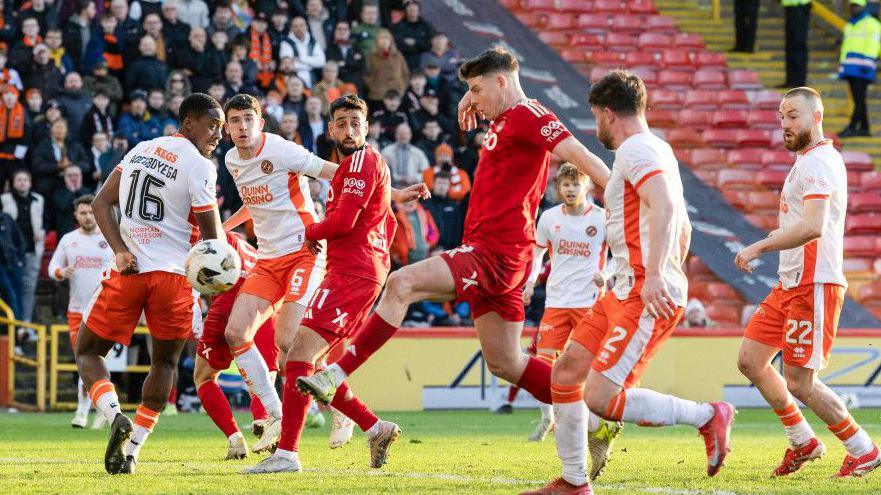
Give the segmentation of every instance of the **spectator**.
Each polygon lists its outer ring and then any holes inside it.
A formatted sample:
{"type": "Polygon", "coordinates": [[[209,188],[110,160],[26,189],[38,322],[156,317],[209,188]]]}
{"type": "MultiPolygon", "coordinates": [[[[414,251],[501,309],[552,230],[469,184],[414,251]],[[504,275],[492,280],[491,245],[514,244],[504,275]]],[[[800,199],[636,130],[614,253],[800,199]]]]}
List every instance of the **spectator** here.
{"type": "Polygon", "coordinates": [[[9,63],[12,67],[22,71],[29,63],[33,56],[36,47],[44,42],[40,34],[41,28],[36,18],[32,17],[23,17],[21,25],[21,37],[12,47],[9,57],[9,63]]]}
{"type": "Polygon", "coordinates": [[[224,83],[220,81],[215,81],[209,85],[207,93],[218,101],[222,104],[225,102],[225,98],[226,90],[224,83]]]}
{"type": "Polygon", "coordinates": [[[13,171],[24,157],[27,150],[29,139],[29,125],[24,107],[19,101],[19,91],[11,85],[0,86],[2,97],[0,103],[0,191],[5,190],[7,182],[11,177],[13,171]]]}
{"type": "Polygon", "coordinates": [[[161,122],[154,118],[147,110],[147,103],[148,97],[147,93],[141,90],[137,90],[131,93],[131,102],[129,111],[122,114],[119,119],[119,131],[125,135],[129,145],[133,147],[140,142],[158,137],[162,135],[162,127],[161,122]]]}
{"type": "Polygon", "coordinates": [[[280,122],[284,112],[282,105],[283,98],[279,92],[275,90],[269,90],[266,95],[263,112],[268,124],[271,120],[276,124],[276,128],[273,132],[277,133],[277,123],[280,122]]]}
{"type": "Polygon", "coordinates": [[[34,302],[38,274],[44,248],[45,231],[43,226],[44,202],[43,196],[31,190],[31,173],[21,168],[13,174],[13,183],[11,191],[0,196],[0,202],[3,212],[7,214],[13,219],[24,238],[26,244],[22,277],[21,304],[22,309],[20,319],[28,322],[32,321],[34,302]]]}
{"type": "Polygon", "coordinates": [[[102,162],[102,168],[101,172],[102,182],[105,181],[112,171],[121,161],[130,148],[129,143],[125,135],[121,132],[117,131],[112,140],[112,146],[110,152],[110,156],[107,162],[102,162]]]}
{"type": "Polygon", "coordinates": [[[314,96],[307,99],[305,106],[305,119],[300,129],[300,134],[303,140],[303,146],[314,154],[326,159],[330,154],[330,146],[327,134],[327,123],[322,115],[322,109],[321,100],[314,96]]]}
{"type": "Polygon", "coordinates": [[[760,4],[760,0],[734,0],[735,45],[731,52],[749,53],[753,53],[755,42],[758,23],[758,15],[760,4]]]}
{"type": "Polygon", "coordinates": [[[112,157],[112,152],[109,135],[103,132],[96,132],[93,136],[89,147],[86,151],[88,160],[94,169],[93,176],[94,182],[93,189],[96,190],[102,181],[113,169],[108,170],[109,166],[109,162],[112,157]]]}
{"type": "Polygon", "coordinates": [[[224,75],[225,75],[224,85],[225,93],[225,100],[230,98],[236,94],[243,93],[254,95],[261,95],[260,91],[255,85],[251,84],[246,85],[243,79],[243,74],[242,65],[238,62],[233,60],[227,63],[224,75]]]}
{"type": "Polygon", "coordinates": [[[409,115],[421,109],[419,101],[424,94],[427,82],[425,75],[421,70],[417,69],[411,73],[408,87],[403,97],[401,110],[409,115]]]}
{"type": "Polygon", "coordinates": [[[339,20],[335,26],[333,36],[333,41],[327,51],[326,56],[327,59],[336,61],[339,65],[339,76],[343,81],[354,84],[358,88],[360,93],[363,83],[363,77],[366,66],[366,59],[362,51],[352,44],[351,35],[351,29],[349,23],[344,20],[339,20]]]}
{"type": "MultiPolygon", "coordinates": [[[[234,61],[240,64],[242,72],[242,81],[245,86],[254,86],[257,90],[257,72],[258,74],[257,64],[250,58],[248,40],[241,36],[231,44],[230,61],[234,61]]],[[[259,96],[263,94],[262,90],[261,92],[255,94],[259,96]]]]}
{"type": "Polygon", "coordinates": [[[225,32],[227,40],[234,39],[239,35],[241,31],[235,24],[233,19],[234,15],[232,8],[229,4],[219,4],[216,8],[212,17],[212,21],[207,30],[209,36],[213,36],[217,32],[225,32]]]}
{"type": "Polygon", "coordinates": [[[392,143],[383,137],[381,124],[377,121],[371,119],[368,123],[368,131],[366,139],[366,142],[371,145],[374,149],[381,150],[388,145],[392,143]]]}
{"type": "Polygon", "coordinates": [[[247,41],[245,45],[248,47],[247,58],[255,65],[256,71],[256,81],[260,88],[267,92],[270,88],[274,78],[274,73],[276,66],[272,44],[272,39],[270,35],[267,31],[268,25],[265,13],[260,12],[256,16],[247,33],[247,41]]]}
{"type": "Polygon", "coordinates": [[[441,76],[451,82],[457,80],[458,76],[458,67],[463,61],[458,51],[451,48],[447,36],[441,32],[435,32],[431,39],[431,47],[429,51],[421,54],[419,67],[424,67],[430,65],[435,65],[440,68],[441,76]]]}
{"type": "Polygon", "coordinates": [[[290,75],[285,78],[286,95],[282,103],[285,112],[293,112],[302,117],[305,112],[305,83],[296,75],[290,75]]]}
{"type": "Polygon", "coordinates": [[[170,125],[174,126],[176,133],[179,126],[179,110],[181,105],[185,98],[183,95],[174,95],[166,100],[166,120],[164,124],[165,126],[170,125]]]}
{"type": "Polygon", "coordinates": [[[170,46],[175,47],[185,43],[188,38],[191,27],[180,19],[177,2],[165,0],[162,5],[161,9],[162,17],[162,31],[166,36],[170,46]]]}
{"type": "Polygon", "coordinates": [[[171,71],[169,78],[166,84],[166,99],[170,100],[177,95],[185,98],[191,94],[192,90],[189,79],[183,70],[176,69],[171,71]]]}
{"type": "Polygon", "coordinates": [[[15,24],[15,15],[12,11],[12,6],[11,4],[7,6],[7,2],[3,1],[0,1],[0,43],[4,48],[9,46],[7,45],[14,40],[15,34],[17,27],[15,24]]]}
{"type": "MultiPolygon", "coordinates": [[[[75,70],[81,71],[83,68],[83,59],[92,34],[98,34],[93,32],[92,23],[96,15],[96,6],[94,0],[77,0],[75,12],[70,16],[64,26],[64,49],[70,56],[75,70]]],[[[52,48],[48,38],[49,31],[47,31],[47,44],[52,48]]]]}
{"type": "Polygon", "coordinates": [[[435,30],[431,25],[420,16],[420,5],[418,0],[404,0],[405,16],[392,27],[396,44],[405,58],[410,71],[420,67],[420,55],[431,48],[431,40],[435,30]]]}
{"type": "Polygon", "coordinates": [[[303,80],[307,87],[312,88],[313,72],[321,69],[326,61],[324,51],[308,31],[308,25],[303,17],[297,16],[291,20],[290,34],[281,42],[279,57],[293,57],[296,61],[296,70],[299,77],[303,80]]]}
{"type": "Polygon", "coordinates": [[[117,21],[116,35],[118,40],[123,48],[127,46],[136,46],[138,37],[141,35],[141,25],[131,16],[127,0],[111,0],[111,12],[117,21]]]}
{"type": "Polygon", "coordinates": [[[306,19],[310,32],[323,51],[327,51],[328,43],[332,39],[334,26],[334,20],[330,17],[321,0],[307,0],[305,9],[306,11],[306,19]]]}
{"type": "MultiPolygon", "coordinates": [[[[106,67],[115,78],[122,76],[124,67],[123,46],[117,35],[118,22],[111,12],[105,12],[100,19],[100,32],[92,36],[86,49],[85,59],[83,65],[84,73],[93,72],[99,64],[104,63],[106,67]]],[[[120,88],[120,101],[122,96],[120,88]]]]}
{"type": "Polygon", "coordinates": [[[289,32],[288,11],[285,9],[277,9],[273,10],[270,16],[270,25],[267,29],[270,38],[274,59],[280,59],[279,53],[282,40],[287,37],[289,32]]]}
{"type": "Polygon", "coordinates": [[[691,298],[686,305],[684,322],[683,326],[687,328],[713,328],[718,325],[708,317],[705,307],[697,298],[691,298]]]}
{"type": "Polygon", "coordinates": [[[322,79],[313,87],[313,95],[317,96],[321,101],[322,105],[322,114],[327,115],[329,110],[330,103],[341,96],[347,94],[357,94],[357,88],[354,84],[342,82],[338,77],[339,71],[339,66],[336,61],[328,60],[322,70],[322,79]]]}
{"type": "Polygon", "coordinates": [[[408,116],[400,110],[401,100],[399,93],[394,90],[389,90],[385,95],[382,102],[382,108],[373,112],[370,118],[371,121],[379,122],[382,129],[382,136],[385,140],[390,141],[394,140],[395,133],[398,126],[402,123],[409,123],[408,116]]]}
{"type": "Polygon", "coordinates": [[[435,160],[435,165],[426,169],[423,173],[423,180],[430,189],[432,187],[436,175],[443,171],[450,177],[450,184],[447,190],[447,194],[449,198],[455,201],[461,201],[467,196],[471,189],[471,182],[466,172],[457,167],[453,163],[453,150],[451,146],[447,144],[440,144],[434,152],[435,160]]]}
{"type": "Polygon", "coordinates": [[[77,130],[81,128],[84,117],[89,111],[92,106],[92,101],[90,96],[87,92],[83,90],[83,83],[80,74],[76,72],[69,72],[64,79],[64,88],[57,98],[62,107],[62,111],[72,129],[77,130]]]}
{"type": "Polygon", "coordinates": [[[197,27],[203,29],[209,27],[209,10],[207,4],[202,0],[167,0],[166,3],[173,4],[177,7],[177,16],[180,21],[193,28],[197,27]]]}
{"type": "Polygon", "coordinates": [[[857,136],[871,136],[870,125],[866,100],[868,85],[875,81],[877,70],[877,62],[881,45],[881,23],[867,11],[865,0],[850,0],[851,17],[845,27],[840,53],[839,78],[846,80],[849,85],[854,107],[848,126],[837,135],[842,138],[857,136]]]}
{"type": "Polygon", "coordinates": [[[420,109],[410,115],[410,120],[417,135],[421,136],[424,123],[429,120],[436,120],[441,127],[444,134],[453,135],[457,129],[455,122],[441,112],[441,105],[436,90],[429,88],[425,92],[420,99],[420,109]]]}
{"type": "MultiPolygon", "coordinates": [[[[81,144],[85,147],[91,146],[94,134],[101,133],[112,135],[115,129],[113,119],[110,113],[110,98],[102,91],[98,91],[93,93],[91,101],[91,107],[85,116],[81,125],[79,135],[81,144]]],[[[87,177],[86,183],[91,185],[87,177]]]]}
{"type": "MultiPolygon", "coordinates": [[[[163,29],[163,24],[159,14],[152,13],[144,17],[142,36],[148,35],[153,38],[156,46],[155,51],[155,56],[159,61],[166,62],[170,59],[174,60],[173,49],[173,41],[166,38],[163,29]]],[[[129,50],[128,59],[136,59],[139,53],[134,51],[135,48],[140,49],[140,46],[132,46],[129,50]]]]}
{"type": "Polygon", "coordinates": [[[438,228],[433,218],[417,200],[407,203],[396,203],[395,215],[398,225],[395,235],[389,250],[392,261],[399,266],[406,266],[426,259],[430,250],[437,244],[439,237],[438,228]]]}
{"type": "Polygon", "coordinates": [[[78,140],[70,138],[68,124],[65,119],[59,119],[51,124],[49,139],[38,143],[34,149],[31,158],[31,166],[34,176],[33,189],[44,198],[51,198],[54,191],[63,186],[62,173],[70,166],[79,166],[81,170],[86,170],[91,174],[91,168],[88,163],[88,159],[78,140]]]}
{"type": "Polygon", "coordinates": [[[78,198],[92,193],[91,189],[83,185],[83,172],[76,166],[70,166],[65,169],[63,176],[64,182],[64,187],[56,190],[53,196],[54,214],[55,221],[54,228],[59,238],[69,232],[76,228],[75,220],[73,214],[73,202],[78,198]]]}
{"type": "Polygon", "coordinates": [[[372,51],[376,36],[381,28],[379,6],[375,1],[365,1],[362,5],[358,23],[352,29],[352,35],[353,41],[357,49],[362,53],[366,54],[372,51]]]}
{"type": "Polygon", "coordinates": [[[25,94],[27,106],[25,109],[27,114],[27,119],[32,125],[35,121],[35,119],[42,117],[43,109],[43,97],[41,91],[37,88],[30,88],[25,94]]]}
{"type": "Polygon", "coordinates": [[[118,79],[110,74],[108,68],[108,64],[104,61],[99,61],[95,66],[93,70],[93,75],[84,77],[84,84],[86,91],[92,94],[103,93],[109,98],[109,114],[116,114],[123,97],[123,93],[122,88],[118,79]]]}
{"type": "Polygon", "coordinates": [[[6,85],[10,85],[21,91],[24,89],[20,73],[15,69],[7,66],[8,59],[7,58],[6,48],[0,45],[0,86],[6,85]]]}
{"type": "Polygon", "coordinates": [[[20,15],[21,28],[23,30],[24,20],[28,18],[33,18],[37,21],[40,32],[45,32],[51,27],[56,27],[59,25],[58,16],[57,2],[48,2],[45,0],[32,0],[29,2],[22,2],[21,5],[23,6],[29,3],[30,7],[22,11],[20,15]]]}
{"type": "Polygon", "coordinates": [[[157,88],[148,91],[148,103],[147,110],[153,118],[157,119],[163,127],[167,124],[167,119],[169,119],[169,114],[166,105],[164,90],[157,88]]]}
{"type": "Polygon", "coordinates": [[[41,89],[47,98],[53,98],[60,93],[63,85],[63,76],[59,69],[52,63],[49,57],[48,48],[43,44],[37,44],[33,50],[33,59],[25,75],[25,87],[36,87],[41,89]]]}
{"type": "Polygon", "coordinates": [[[436,148],[442,144],[449,144],[449,135],[443,133],[442,129],[436,119],[430,118],[424,122],[421,137],[414,143],[428,156],[434,156],[436,148]]]}
{"type": "Polygon", "coordinates": [[[190,73],[190,81],[192,85],[192,90],[198,92],[205,92],[211,83],[221,78],[226,66],[226,55],[207,42],[208,40],[206,31],[200,28],[195,28],[190,31],[188,40],[189,44],[176,51],[173,66],[178,69],[184,70],[190,73]]]}
{"type": "Polygon", "coordinates": [[[129,92],[137,89],[146,90],[156,88],[164,88],[168,75],[168,66],[156,57],[156,42],[152,36],[148,35],[144,35],[140,40],[139,45],[139,49],[141,56],[126,68],[126,86],[129,92]]]}
{"type": "Polygon", "coordinates": [[[784,12],[785,28],[785,48],[786,80],[778,88],[789,88],[805,86],[807,77],[808,65],[808,37],[810,25],[811,0],[781,0],[784,12]]]}
{"type": "Polygon", "coordinates": [[[486,134],[486,128],[479,128],[471,134],[467,145],[462,148],[457,150],[459,156],[456,160],[460,167],[467,172],[473,182],[475,172],[479,158],[480,151],[483,145],[486,134]]]}
{"type": "Polygon", "coordinates": [[[395,142],[382,149],[381,153],[387,162],[391,172],[393,187],[407,187],[422,181],[422,172],[429,167],[429,162],[424,153],[418,148],[411,144],[412,134],[410,126],[406,123],[400,123],[395,132],[395,142]]]}
{"type": "Polygon", "coordinates": [[[21,319],[23,315],[22,311],[21,300],[24,290],[22,277],[26,250],[26,241],[15,221],[9,214],[0,211],[0,296],[8,304],[16,318],[21,319]]]}
{"type": "Polygon", "coordinates": [[[282,116],[279,127],[279,133],[284,139],[303,145],[303,141],[299,131],[299,117],[298,113],[291,111],[285,111],[282,116]]]}
{"type": "Polygon", "coordinates": [[[374,104],[384,97],[389,90],[396,90],[400,96],[405,90],[409,80],[409,72],[405,59],[397,49],[391,34],[387,29],[382,28],[377,32],[375,45],[372,50],[368,53],[366,71],[364,77],[364,82],[367,88],[367,99],[372,100],[374,104]]]}
{"type": "Polygon", "coordinates": [[[131,14],[133,19],[144,19],[149,15],[154,14],[158,15],[161,11],[161,2],[164,0],[134,0],[131,5],[131,14]]]}
{"type": "Polygon", "coordinates": [[[68,73],[75,70],[73,58],[66,47],[62,45],[62,32],[58,29],[50,29],[46,34],[44,41],[49,51],[49,57],[57,68],[64,74],[68,73]]]}
{"type": "Polygon", "coordinates": [[[43,114],[34,117],[31,128],[32,134],[31,143],[40,143],[48,139],[50,134],[50,129],[53,123],[58,120],[63,118],[60,104],[57,100],[51,99],[47,102],[46,108],[43,114]]]}
{"type": "Polygon", "coordinates": [[[432,187],[432,196],[424,202],[425,208],[429,211],[437,226],[439,231],[438,247],[444,249],[452,249],[460,245],[463,233],[464,217],[464,212],[460,202],[450,198],[448,193],[451,185],[451,178],[449,170],[441,170],[435,174],[432,187]]]}
{"type": "Polygon", "coordinates": [[[445,78],[441,76],[441,71],[439,66],[433,61],[429,61],[423,69],[426,75],[426,90],[433,89],[439,100],[439,111],[445,115],[455,115],[455,110],[451,104],[451,85],[445,78]]]}

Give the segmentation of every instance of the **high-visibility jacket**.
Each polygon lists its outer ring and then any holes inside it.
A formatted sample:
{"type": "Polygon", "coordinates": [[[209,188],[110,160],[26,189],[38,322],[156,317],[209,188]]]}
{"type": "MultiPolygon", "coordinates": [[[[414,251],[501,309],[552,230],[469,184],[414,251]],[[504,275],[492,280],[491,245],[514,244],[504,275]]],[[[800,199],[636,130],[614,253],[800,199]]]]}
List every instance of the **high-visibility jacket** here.
{"type": "Polygon", "coordinates": [[[781,3],[783,7],[794,7],[799,6],[806,5],[811,3],[811,0],[781,0],[781,3]]]}
{"type": "Polygon", "coordinates": [[[876,77],[878,55],[881,51],[881,22],[864,10],[861,14],[852,17],[845,26],[843,40],[841,45],[839,75],[840,78],[859,78],[874,81],[876,77]]]}

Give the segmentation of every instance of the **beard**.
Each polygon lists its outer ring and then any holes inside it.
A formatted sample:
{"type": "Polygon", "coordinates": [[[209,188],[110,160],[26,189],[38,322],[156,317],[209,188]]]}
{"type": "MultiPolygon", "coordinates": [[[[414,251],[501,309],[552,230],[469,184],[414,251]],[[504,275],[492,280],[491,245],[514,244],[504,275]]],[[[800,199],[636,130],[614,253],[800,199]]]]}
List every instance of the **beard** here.
{"type": "Polygon", "coordinates": [[[603,126],[598,126],[597,131],[597,138],[606,149],[610,150],[614,150],[614,145],[612,137],[609,131],[603,126]]]}
{"type": "Polygon", "coordinates": [[[787,139],[784,133],[784,144],[788,151],[797,152],[806,148],[811,142],[811,134],[810,130],[805,130],[800,132],[795,133],[791,138],[787,139]]]}
{"type": "Polygon", "coordinates": [[[365,143],[363,141],[359,147],[356,142],[355,144],[345,144],[342,142],[337,142],[336,147],[338,151],[342,156],[347,157],[353,154],[364,147],[365,143]]]}

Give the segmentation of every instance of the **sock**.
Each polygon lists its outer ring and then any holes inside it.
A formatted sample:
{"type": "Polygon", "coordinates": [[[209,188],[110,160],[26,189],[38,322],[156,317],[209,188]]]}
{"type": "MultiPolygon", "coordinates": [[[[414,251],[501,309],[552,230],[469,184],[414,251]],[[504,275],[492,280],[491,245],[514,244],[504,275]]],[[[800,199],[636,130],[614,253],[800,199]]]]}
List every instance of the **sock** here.
{"type": "Polygon", "coordinates": [[[236,432],[232,434],[227,437],[230,444],[235,443],[233,442],[237,439],[241,439],[243,442],[244,440],[244,435],[240,432],[242,431],[236,431],[236,432]]]}
{"type": "Polygon", "coordinates": [[[388,323],[377,314],[373,313],[362,327],[358,330],[344,354],[336,363],[348,376],[361,366],[366,360],[389,340],[397,332],[397,327],[388,323]]]}
{"type": "Polygon", "coordinates": [[[299,461],[298,452],[294,451],[277,448],[275,452],[271,455],[278,457],[291,461],[295,461],[293,460],[299,461]]]}
{"type": "Polygon", "coordinates": [[[252,416],[253,420],[261,420],[266,419],[268,415],[260,399],[256,395],[250,394],[251,400],[250,405],[250,409],[252,416]]]}
{"type": "Polygon", "coordinates": [[[531,356],[517,384],[516,385],[528,391],[539,401],[545,403],[551,403],[551,375],[552,367],[546,362],[540,359],[531,356]]]}
{"type": "Polygon", "coordinates": [[[849,455],[855,458],[859,458],[871,452],[874,448],[874,443],[864,429],[849,415],[845,420],[834,425],[829,425],[828,428],[832,433],[842,441],[849,455]]]}
{"type": "Polygon", "coordinates": [[[509,389],[507,399],[507,404],[512,404],[515,400],[519,392],[520,388],[516,386],[513,385],[509,387],[509,389]]]}
{"type": "Polygon", "coordinates": [[[98,411],[103,414],[108,423],[112,423],[117,414],[121,414],[118,397],[116,393],[114,385],[108,380],[98,380],[91,386],[89,394],[98,411]]]}
{"type": "Polygon", "coordinates": [[[334,374],[336,378],[336,383],[342,383],[348,378],[348,374],[336,363],[332,363],[326,367],[326,370],[334,374]]]}
{"type": "Polygon", "coordinates": [[[601,426],[602,422],[601,418],[593,412],[588,411],[588,432],[592,433],[598,431],[601,426]]]}
{"type": "Polygon", "coordinates": [[[304,429],[307,412],[312,399],[310,395],[300,393],[296,386],[296,379],[301,376],[311,376],[315,369],[311,363],[299,361],[288,361],[285,367],[285,380],[283,392],[283,408],[281,437],[278,446],[278,450],[294,452],[298,451],[300,438],[304,429]]]}
{"type": "Polygon", "coordinates": [[[814,432],[802,414],[798,406],[795,402],[791,402],[782,409],[774,409],[775,415],[776,413],[784,426],[785,432],[791,446],[794,447],[799,447],[807,444],[810,440],[816,436],[814,432]]]}
{"type": "Polygon", "coordinates": [[[134,426],[131,438],[124,446],[123,451],[126,456],[132,456],[137,457],[139,452],[158,420],[160,413],[153,411],[141,404],[137,409],[133,422],[134,426]]]}
{"type": "Polygon", "coordinates": [[[338,388],[330,405],[335,408],[356,423],[361,430],[367,432],[370,428],[379,424],[379,418],[358,398],[351,391],[346,383],[342,382],[338,388]]]}
{"type": "Polygon", "coordinates": [[[377,420],[375,424],[366,430],[364,430],[368,438],[373,438],[381,432],[380,422],[377,420]]]}
{"type": "Polygon", "coordinates": [[[648,389],[629,389],[621,392],[610,405],[612,413],[605,416],[610,419],[621,420],[637,424],[641,426],[666,426],[678,424],[687,424],[699,428],[705,425],[714,415],[714,409],[708,403],[698,403],[673,396],[659,393],[648,389]],[[615,415],[616,411],[620,411],[620,416],[615,415]]]}
{"type": "Polygon", "coordinates": [[[176,386],[172,386],[172,388],[169,394],[168,400],[167,401],[168,403],[176,406],[177,398],[177,388],[176,386]]]}
{"type": "Polygon", "coordinates": [[[268,415],[278,418],[282,416],[282,406],[274,386],[270,379],[270,373],[266,364],[253,342],[249,342],[244,345],[233,349],[234,358],[242,376],[252,393],[259,397],[268,415]]]}
{"type": "Polygon", "coordinates": [[[78,415],[87,415],[91,409],[92,403],[91,399],[85,389],[84,383],[80,377],[77,384],[77,396],[78,402],[76,413],[78,415]]]}
{"type": "Polygon", "coordinates": [[[203,408],[219,429],[228,437],[240,431],[234,417],[228,401],[217,382],[210,380],[201,384],[197,390],[197,394],[202,404],[203,408]]]}
{"type": "Polygon", "coordinates": [[[587,458],[586,454],[587,438],[587,409],[583,399],[583,385],[568,386],[555,384],[550,387],[553,398],[553,409],[556,417],[555,442],[558,455],[562,463],[562,478],[573,485],[578,486],[587,484],[587,458]]]}
{"type": "Polygon", "coordinates": [[[550,419],[552,422],[554,419],[554,413],[552,404],[547,404],[541,403],[539,407],[540,409],[542,419],[550,419]]]}

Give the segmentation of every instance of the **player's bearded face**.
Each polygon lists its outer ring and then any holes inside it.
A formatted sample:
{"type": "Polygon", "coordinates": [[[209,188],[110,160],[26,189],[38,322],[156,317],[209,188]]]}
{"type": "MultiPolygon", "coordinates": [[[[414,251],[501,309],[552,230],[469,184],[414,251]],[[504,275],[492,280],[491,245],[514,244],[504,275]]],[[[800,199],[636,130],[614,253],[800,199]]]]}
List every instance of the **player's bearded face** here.
{"type": "Polygon", "coordinates": [[[784,145],[790,151],[797,152],[802,150],[809,146],[812,142],[813,110],[805,100],[801,97],[792,97],[782,101],[780,107],[781,126],[784,134],[784,145]]]}
{"type": "Polygon", "coordinates": [[[365,145],[368,127],[364,114],[358,110],[339,110],[335,113],[331,131],[332,136],[340,153],[344,156],[348,156],[360,149],[365,145]]]}
{"type": "Polygon", "coordinates": [[[75,213],[75,217],[80,227],[85,231],[89,232],[95,229],[96,225],[95,219],[90,205],[79,205],[75,213]]]}
{"type": "Polygon", "coordinates": [[[614,148],[614,143],[612,134],[610,130],[610,125],[608,121],[608,116],[604,110],[597,107],[592,107],[591,110],[594,115],[597,127],[597,138],[606,149],[613,150],[614,148]]]}

